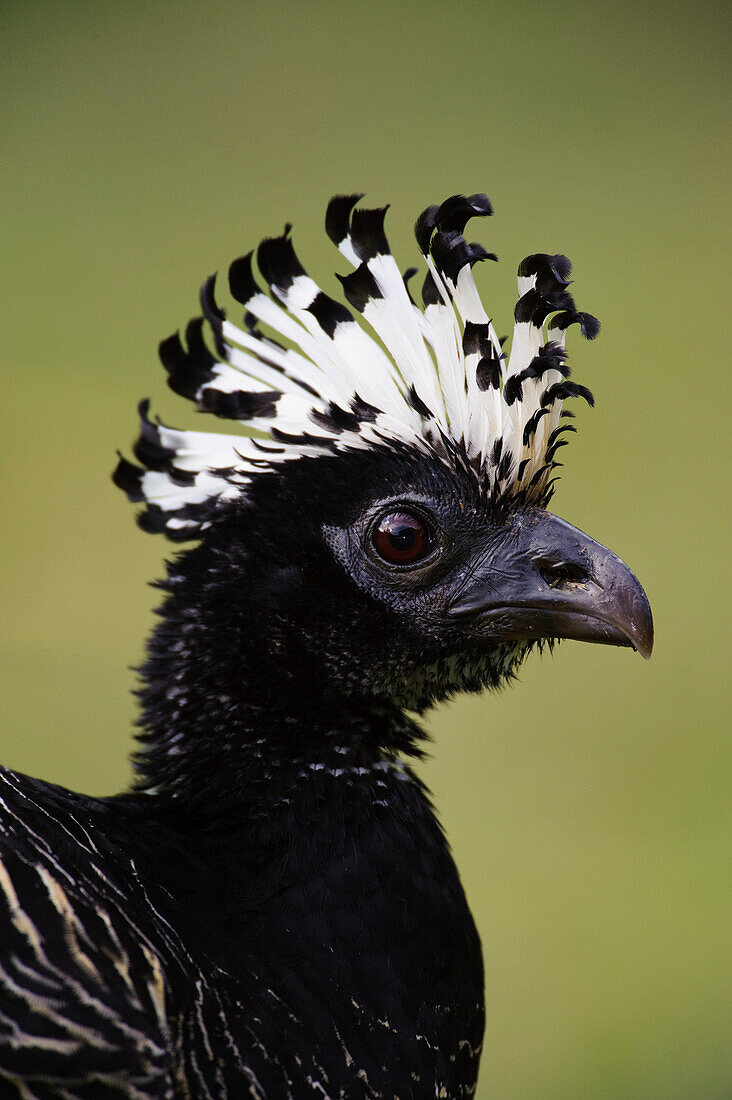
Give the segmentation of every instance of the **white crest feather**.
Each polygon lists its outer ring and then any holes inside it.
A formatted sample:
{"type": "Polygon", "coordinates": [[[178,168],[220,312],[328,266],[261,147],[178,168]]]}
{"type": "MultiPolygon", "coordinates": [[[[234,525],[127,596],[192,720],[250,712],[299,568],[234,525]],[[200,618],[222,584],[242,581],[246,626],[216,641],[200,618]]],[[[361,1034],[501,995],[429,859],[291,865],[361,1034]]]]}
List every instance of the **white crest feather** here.
{"type": "Polygon", "coordinates": [[[592,403],[590,391],[567,380],[565,330],[575,322],[590,340],[600,328],[592,316],[578,312],[568,290],[570,263],[563,255],[534,254],[519,265],[514,332],[508,359],[480,298],[471,269],[476,262],[497,257],[463,238],[468,219],[493,213],[486,195],[454,196],[422,212],[414,229],[426,266],[422,309],[414,304],[384,234],[385,211],[359,208],[360,194],[331,199],[326,216],[326,231],[353,269],[340,277],[346,301],[363,318],[361,323],[345,305],[325,295],[304,270],[294,251],[288,226],[282,236],[261,242],[256,261],[268,293],[255,282],[252,252],[231,264],[228,280],[233,297],[244,306],[244,328],[232,323],[215,303],[213,277],[200,292],[203,316],[190,321],[183,341],[177,334],[162,342],[159,352],[172,389],[215,416],[240,423],[257,434],[225,434],[174,430],[149,420],[146,402],[141,407],[141,435],[134,449],[141,467],[121,459],[114,478],[132,500],[147,504],[141,525],[177,540],[194,537],[207,526],[214,504],[236,497],[253,478],[275,472],[283,463],[304,457],[404,443],[471,467],[491,495],[544,503],[550,494],[554,453],[563,443],[560,419],[565,398],[580,395],[592,403]],[[207,324],[215,354],[203,336],[207,324]]]}

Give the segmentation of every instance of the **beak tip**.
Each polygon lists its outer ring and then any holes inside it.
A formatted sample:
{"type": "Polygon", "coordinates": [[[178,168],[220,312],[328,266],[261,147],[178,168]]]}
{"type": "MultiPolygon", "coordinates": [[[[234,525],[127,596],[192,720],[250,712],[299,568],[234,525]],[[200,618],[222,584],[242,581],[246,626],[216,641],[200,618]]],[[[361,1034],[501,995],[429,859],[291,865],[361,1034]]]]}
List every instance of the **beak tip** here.
{"type": "Polygon", "coordinates": [[[645,660],[649,660],[652,654],[654,643],[654,625],[650,605],[646,596],[643,591],[641,614],[631,623],[631,640],[633,647],[645,660]]]}

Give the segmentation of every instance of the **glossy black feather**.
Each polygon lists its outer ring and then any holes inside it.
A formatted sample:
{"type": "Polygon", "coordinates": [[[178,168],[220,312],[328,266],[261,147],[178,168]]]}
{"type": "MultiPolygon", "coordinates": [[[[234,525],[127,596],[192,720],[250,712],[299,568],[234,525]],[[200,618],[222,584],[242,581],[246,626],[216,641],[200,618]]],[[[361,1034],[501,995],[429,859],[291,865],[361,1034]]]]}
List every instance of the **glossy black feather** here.
{"type": "MultiPolygon", "coordinates": [[[[437,662],[413,708],[454,689],[453,671],[438,669],[445,642],[431,641],[394,606],[365,598],[335,562],[320,532],[357,514],[366,500],[418,483],[460,519],[476,514],[478,483],[408,449],[299,461],[276,477],[259,478],[246,504],[219,509],[202,541],[173,562],[162,586],[166,597],[143,672],[143,725],[137,759],[138,791],[115,798],[91,799],[10,773],[0,775],[2,878],[0,900],[11,932],[0,953],[0,1079],[18,1082],[40,1097],[72,1041],[68,1095],[83,1096],[92,1071],[99,1098],[111,1097],[127,1071],[143,1097],[173,1097],[183,1077],[196,1096],[403,1097],[472,1095],[483,1028],[482,965],[478,938],[447,845],[424,789],[403,760],[419,753],[420,731],[395,700],[408,667],[437,662]],[[8,1042],[10,1021],[39,1044],[16,1049],[8,1042]],[[24,989],[21,1005],[9,982],[24,989]]],[[[370,414],[368,405],[329,410],[336,426],[370,414]]],[[[502,673],[483,658],[482,678],[496,683],[502,673]]]]}

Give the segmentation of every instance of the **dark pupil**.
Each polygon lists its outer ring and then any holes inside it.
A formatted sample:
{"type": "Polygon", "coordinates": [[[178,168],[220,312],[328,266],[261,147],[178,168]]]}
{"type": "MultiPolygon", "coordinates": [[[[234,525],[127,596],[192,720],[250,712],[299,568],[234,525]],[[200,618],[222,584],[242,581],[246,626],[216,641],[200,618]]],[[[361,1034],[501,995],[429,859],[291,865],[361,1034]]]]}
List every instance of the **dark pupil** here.
{"type": "Polygon", "coordinates": [[[394,549],[402,552],[410,550],[416,542],[417,534],[413,526],[405,525],[395,525],[388,529],[389,540],[394,549]]]}

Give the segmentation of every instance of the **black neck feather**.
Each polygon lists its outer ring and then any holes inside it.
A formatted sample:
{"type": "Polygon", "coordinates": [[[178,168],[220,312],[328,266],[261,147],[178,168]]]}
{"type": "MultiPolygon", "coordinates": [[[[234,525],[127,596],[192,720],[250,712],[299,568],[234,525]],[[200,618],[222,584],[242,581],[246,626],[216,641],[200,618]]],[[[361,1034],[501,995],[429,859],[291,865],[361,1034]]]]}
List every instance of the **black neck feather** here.
{"type": "Polygon", "coordinates": [[[135,763],[139,789],[153,789],[192,811],[221,813],[260,798],[269,801],[315,764],[328,768],[365,767],[403,755],[421,755],[416,743],[424,734],[386,695],[366,686],[352,662],[344,659],[340,668],[320,636],[322,615],[309,631],[301,622],[295,627],[283,609],[289,578],[269,575],[272,591],[267,591],[250,556],[218,549],[214,538],[187,551],[169,565],[167,579],[156,585],[166,593],[142,670],[142,712],[135,763]]]}

